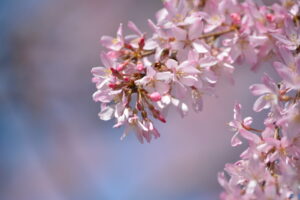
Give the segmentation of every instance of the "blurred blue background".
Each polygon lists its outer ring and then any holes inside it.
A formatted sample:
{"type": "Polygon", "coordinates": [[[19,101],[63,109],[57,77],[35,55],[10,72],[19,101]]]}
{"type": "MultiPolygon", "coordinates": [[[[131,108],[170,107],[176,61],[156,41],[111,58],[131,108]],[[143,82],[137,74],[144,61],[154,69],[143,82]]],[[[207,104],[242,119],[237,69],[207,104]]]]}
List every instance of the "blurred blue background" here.
{"type": "MultiPolygon", "coordinates": [[[[167,125],[158,124],[162,137],[149,144],[140,145],[133,134],[123,141],[119,140],[122,130],[110,128],[114,123],[100,121],[97,116],[100,106],[92,101],[91,96],[96,87],[91,83],[91,67],[101,65],[99,57],[101,49],[99,40],[102,35],[114,35],[120,22],[126,23],[132,19],[142,30],[149,31],[146,21],[149,18],[154,19],[155,12],[163,6],[159,0],[28,0],[24,1],[12,0],[0,0],[0,7],[0,127],[0,200],[7,200],[174,200],[217,199],[221,189],[217,182],[217,173],[223,169],[225,163],[236,161],[243,148],[230,148],[230,139],[232,135],[225,124],[232,119],[232,109],[236,99],[244,105],[246,117],[251,114],[257,117],[251,110],[254,99],[248,90],[249,84],[260,81],[261,71],[257,74],[249,73],[249,68],[241,67],[236,70],[236,83],[234,87],[222,80],[217,89],[218,98],[206,97],[204,111],[198,114],[191,112],[188,117],[181,119],[174,109],[170,111],[167,125]]],[[[260,123],[260,117],[255,120],[260,123]]]]}

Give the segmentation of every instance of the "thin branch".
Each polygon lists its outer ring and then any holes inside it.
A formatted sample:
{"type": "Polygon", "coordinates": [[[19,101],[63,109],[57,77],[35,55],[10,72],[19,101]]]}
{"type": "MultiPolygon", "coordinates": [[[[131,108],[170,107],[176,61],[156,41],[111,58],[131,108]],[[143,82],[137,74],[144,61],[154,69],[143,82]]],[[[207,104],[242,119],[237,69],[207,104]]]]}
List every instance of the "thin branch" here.
{"type": "Polygon", "coordinates": [[[205,34],[199,37],[198,39],[203,39],[211,37],[218,37],[225,34],[232,32],[237,30],[237,27],[233,26],[228,29],[223,31],[212,33],[205,34]]]}

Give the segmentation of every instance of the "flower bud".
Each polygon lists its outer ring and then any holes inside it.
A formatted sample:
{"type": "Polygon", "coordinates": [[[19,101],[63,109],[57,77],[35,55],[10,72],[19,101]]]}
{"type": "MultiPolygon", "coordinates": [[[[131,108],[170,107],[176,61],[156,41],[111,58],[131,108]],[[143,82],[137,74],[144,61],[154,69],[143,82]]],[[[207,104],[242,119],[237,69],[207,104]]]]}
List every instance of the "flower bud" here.
{"type": "Polygon", "coordinates": [[[146,68],[145,67],[142,63],[138,63],[136,67],[138,71],[142,71],[146,68]]]}
{"type": "Polygon", "coordinates": [[[158,118],[161,122],[166,123],[166,122],[165,118],[161,115],[159,115],[158,118]]]}
{"type": "Polygon", "coordinates": [[[275,20],[275,16],[274,15],[269,13],[269,14],[266,15],[266,19],[270,22],[273,22],[275,20]]]}
{"type": "Polygon", "coordinates": [[[112,89],[116,88],[117,84],[115,83],[110,83],[109,82],[108,87],[112,89]]]}
{"type": "Polygon", "coordinates": [[[128,77],[124,77],[124,81],[127,82],[131,81],[130,80],[130,78],[128,77]]]}
{"type": "Polygon", "coordinates": [[[233,24],[240,24],[241,22],[241,16],[237,13],[233,13],[231,14],[230,15],[230,16],[233,22],[233,24]]]}
{"type": "Polygon", "coordinates": [[[157,92],[153,92],[153,93],[149,95],[149,97],[152,101],[156,102],[161,100],[161,95],[157,92]]]}
{"type": "Polygon", "coordinates": [[[140,49],[144,49],[143,48],[145,44],[145,38],[144,37],[140,38],[140,39],[138,44],[140,49]]]}

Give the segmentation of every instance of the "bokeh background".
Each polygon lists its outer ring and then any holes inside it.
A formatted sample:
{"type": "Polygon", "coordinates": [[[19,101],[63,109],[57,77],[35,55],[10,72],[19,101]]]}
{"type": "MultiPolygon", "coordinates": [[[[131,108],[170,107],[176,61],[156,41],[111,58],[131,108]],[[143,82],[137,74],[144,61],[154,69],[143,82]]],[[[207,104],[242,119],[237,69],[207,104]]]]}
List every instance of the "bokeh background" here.
{"type": "Polygon", "coordinates": [[[245,147],[231,148],[230,139],[232,135],[226,124],[232,118],[234,101],[238,101],[244,105],[244,114],[256,117],[255,122],[259,126],[263,117],[252,112],[251,108],[255,99],[248,90],[250,84],[259,82],[263,72],[272,70],[270,66],[266,66],[257,73],[251,73],[247,67],[238,66],[235,75],[236,84],[232,86],[223,79],[217,88],[218,97],[206,97],[204,111],[197,114],[192,112],[183,120],[174,110],[170,111],[167,125],[158,124],[163,137],[148,144],[140,145],[133,133],[123,141],[119,140],[122,130],[111,128],[113,122],[103,122],[98,119],[99,104],[93,102],[91,95],[96,89],[92,83],[90,71],[93,66],[101,65],[99,55],[101,48],[99,41],[102,35],[114,35],[120,22],[126,23],[132,19],[142,30],[149,31],[146,21],[149,18],[154,19],[155,12],[162,7],[161,0],[30,0],[23,1],[13,0],[0,0],[0,7],[0,168],[0,200],[185,200],[205,200],[218,199],[221,189],[217,182],[217,172],[222,171],[226,162],[235,162],[245,147]]]}

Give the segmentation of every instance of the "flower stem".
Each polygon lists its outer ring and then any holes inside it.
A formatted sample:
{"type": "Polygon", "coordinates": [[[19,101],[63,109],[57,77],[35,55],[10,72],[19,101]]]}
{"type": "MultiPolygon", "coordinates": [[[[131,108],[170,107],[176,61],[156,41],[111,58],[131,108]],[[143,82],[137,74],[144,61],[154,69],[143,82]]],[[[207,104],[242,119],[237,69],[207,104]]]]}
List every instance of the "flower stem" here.
{"type": "Polygon", "coordinates": [[[226,30],[213,33],[211,33],[205,34],[199,37],[198,39],[203,39],[211,37],[218,37],[225,34],[232,32],[237,30],[237,27],[235,26],[234,26],[230,27],[230,28],[226,30]]]}

